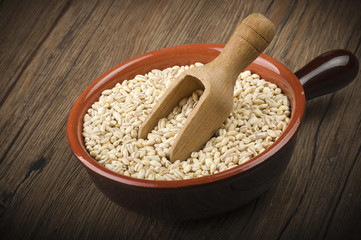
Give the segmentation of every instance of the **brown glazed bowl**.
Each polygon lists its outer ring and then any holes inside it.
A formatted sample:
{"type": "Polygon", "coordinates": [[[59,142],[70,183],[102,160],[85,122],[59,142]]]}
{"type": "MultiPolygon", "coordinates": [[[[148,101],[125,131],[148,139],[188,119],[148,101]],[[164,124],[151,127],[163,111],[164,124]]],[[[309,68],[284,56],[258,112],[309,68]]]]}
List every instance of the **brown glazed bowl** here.
{"type": "Polygon", "coordinates": [[[87,110],[100,96],[102,91],[114,87],[116,83],[133,78],[137,74],[144,74],[153,69],[162,69],[176,65],[187,65],[197,62],[208,63],[220,53],[224,46],[220,44],[193,44],[166,48],[141,55],[120,64],[98,78],[79,96],[70,112],[67,125],[67,134],[70,145],[75,155],[83,165],[98,188],[111,200],[123,207],[141,214],[168,219],[191,219],[202,218],[232,210],[254,199],[267,190],[285,169],[291,157],[294,146],[296,134],[301,122],[305,106],[305,100],[340,89],[345,86],[354,79],[358,72],[358,60],[353,54],[345,50],[334,50],[326,53],[316,58],[295,74],[281,63],[267,55],[261,54],[247,69],[278,85],[289,98],[292,110],[290,123],[280,138],[264,152],[243,164],[223,172],[199,178],[187,180],[167,181],[143,180],[121,175],[107,169],[101,165],[89,155],[84,145],[82,134],[83,118],[87,110]]]}

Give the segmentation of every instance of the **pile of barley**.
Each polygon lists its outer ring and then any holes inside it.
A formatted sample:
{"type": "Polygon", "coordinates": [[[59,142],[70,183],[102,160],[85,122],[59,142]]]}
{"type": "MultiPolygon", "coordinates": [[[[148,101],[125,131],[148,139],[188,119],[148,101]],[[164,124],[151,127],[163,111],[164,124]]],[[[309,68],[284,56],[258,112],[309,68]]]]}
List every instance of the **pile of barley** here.
{"type": "Polygon", "coordinates": [[[171,163],[168,159],[172,143],[175,139],[177,132],[182,126],[203,92],[199,90],[195,91],[193,95],[180,101],[167,118],[160,119],[157,126],[148,134],[147,139],[137,139],[138,129],[159,98],[180,73],[186,69],[202,65],[198,62],[194,65],[168,68],[162,71],[154,70],[144,75],[137,75],[133,80],[127,80],[111,89],[103,91],[99,101],[95,102],[84,117],[83,133],[85,145],[91,156],[107,168],[120,174],[142,179],[157,180],[176,180],[200,177],[221,172],[246,162],[263,151],[275,142],[285,129],[289,121],[290,112],[288,99],[275,84],[266,81],[248,71],[241,73],[237,79],[234,91],[234,110],[216,133],[199,152],[193,152],[187,160],[182,162],[178,161],[171,163]]]}

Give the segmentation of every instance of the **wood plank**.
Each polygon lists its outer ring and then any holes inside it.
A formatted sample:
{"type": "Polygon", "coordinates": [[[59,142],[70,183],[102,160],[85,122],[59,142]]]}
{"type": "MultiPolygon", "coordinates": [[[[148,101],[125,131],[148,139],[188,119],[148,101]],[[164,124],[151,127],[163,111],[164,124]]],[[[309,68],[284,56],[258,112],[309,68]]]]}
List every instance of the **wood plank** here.
{"type": "Polygon", "coordinates": [[[208,219],[180,222],[166,222],[144,217],[118,207],[97,190],[83,168],[78,164],[67,143],[65,129],[68,112],[76,98],[95,78],[108,69],[127,59],[152,50],[174,45],[204,42],[225,43],[235,27],[243,17],[252,12],[262,12],[278,24],[277,37],[265,52],[295,70],[322,52],[337,48],[347,48],[361,58],[361,34],[359,30],[361,1],[285,1],[281,0],[240,2],[236,1],[136,1],[49,1],[4,1],[0,3],[0,30],[6,34],[0,35],[0,72],[4,79],[0,83],[0,117],[0,234],[3,239],[45,239],[49,238],[74,239],[244,239],[354,239],[361,234],[361,193],[359,185],[361,178],[361,148],[360,73],[354,82],[338,92],[307,102],[303,125],[300,129],[294,154],[286,171],[272,188],[256,200],[232,212],[208,219]]]}
{"type": "Polygon", "coordinates": [[[25,70],[32,61],[37,52],[41,47],[44,41],[55,27],[58,21],[67,10],[70,3],[67,1],[53,1],[48,4],[44,4],[40,1],[16,1],[3,1],[0,10],[0,29],[2,33],[0,37],[0,70],[2,74],[2,80],[0,83],[0,106],[2,105],[25,70]]]}

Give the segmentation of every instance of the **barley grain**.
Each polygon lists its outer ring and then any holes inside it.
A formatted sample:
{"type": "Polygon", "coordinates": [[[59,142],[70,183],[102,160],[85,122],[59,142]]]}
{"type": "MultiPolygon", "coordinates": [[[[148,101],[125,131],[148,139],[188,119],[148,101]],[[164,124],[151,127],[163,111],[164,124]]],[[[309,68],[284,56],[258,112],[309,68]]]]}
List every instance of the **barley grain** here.
{"type": "Polygon", "coordinates": [[[103,91],[101,97],[88,110],[84,117],[83,132],[85,146],[91,156],[108,169],[127,176],[151,180],[172,180],[189,179],[218,173],[244,163],[262,152],[278,139],[289,123],[291,112],[289,106],[289,100],[275,84],[267,82],[258,75],[247,71],[241,73],[236,82],[234,92],[234,108],[232,112],[215,134],[199,152],[193,152],[185,162],[176,161],[172,164],[168,159],[171,146],[187,117],[197,104],[204,90],[197,90],[189,97],[182,99],[179,103],[167,117],[160,119],[156,127],[148,134],[147,139],[137,139],[139,128],[159,98],[174,81],[178,75],[186,69],[203,65],[199,63],[189,66],[175,66],[162,70],[155,69],[144,75],[136,75],[134,79],[116,84],[114,88],[103,91]]]}

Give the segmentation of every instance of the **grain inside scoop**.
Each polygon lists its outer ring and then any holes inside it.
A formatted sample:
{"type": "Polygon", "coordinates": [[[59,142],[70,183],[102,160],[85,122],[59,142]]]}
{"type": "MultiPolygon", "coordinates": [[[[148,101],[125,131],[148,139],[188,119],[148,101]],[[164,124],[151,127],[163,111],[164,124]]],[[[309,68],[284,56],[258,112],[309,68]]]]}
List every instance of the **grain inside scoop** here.
{"type": "Polygon", "coordinates": [[[226,119],[232,110],[233,104],[233,94],[235,82],[238,76],[270,43],[275,33],[275,26],[265,17],[258,13],[250,15],[239,24],[220,55],[211,62],[203,66],[185,71],[177,78],[174,84],[170,86],[154,107],[141,126],[138,135],[139,138],[146,138],[147,134],[151,131],[160,119],[166,117],[179,102],[184,98],[190,96],[196,89],[203,89],[204,91],[198,103],[186,120],[184,125],[178,134],[171,148],[170,159],[173,162],[177,160],[186,160],[192,152],[197,151],[202,148],[226,119]]]}

